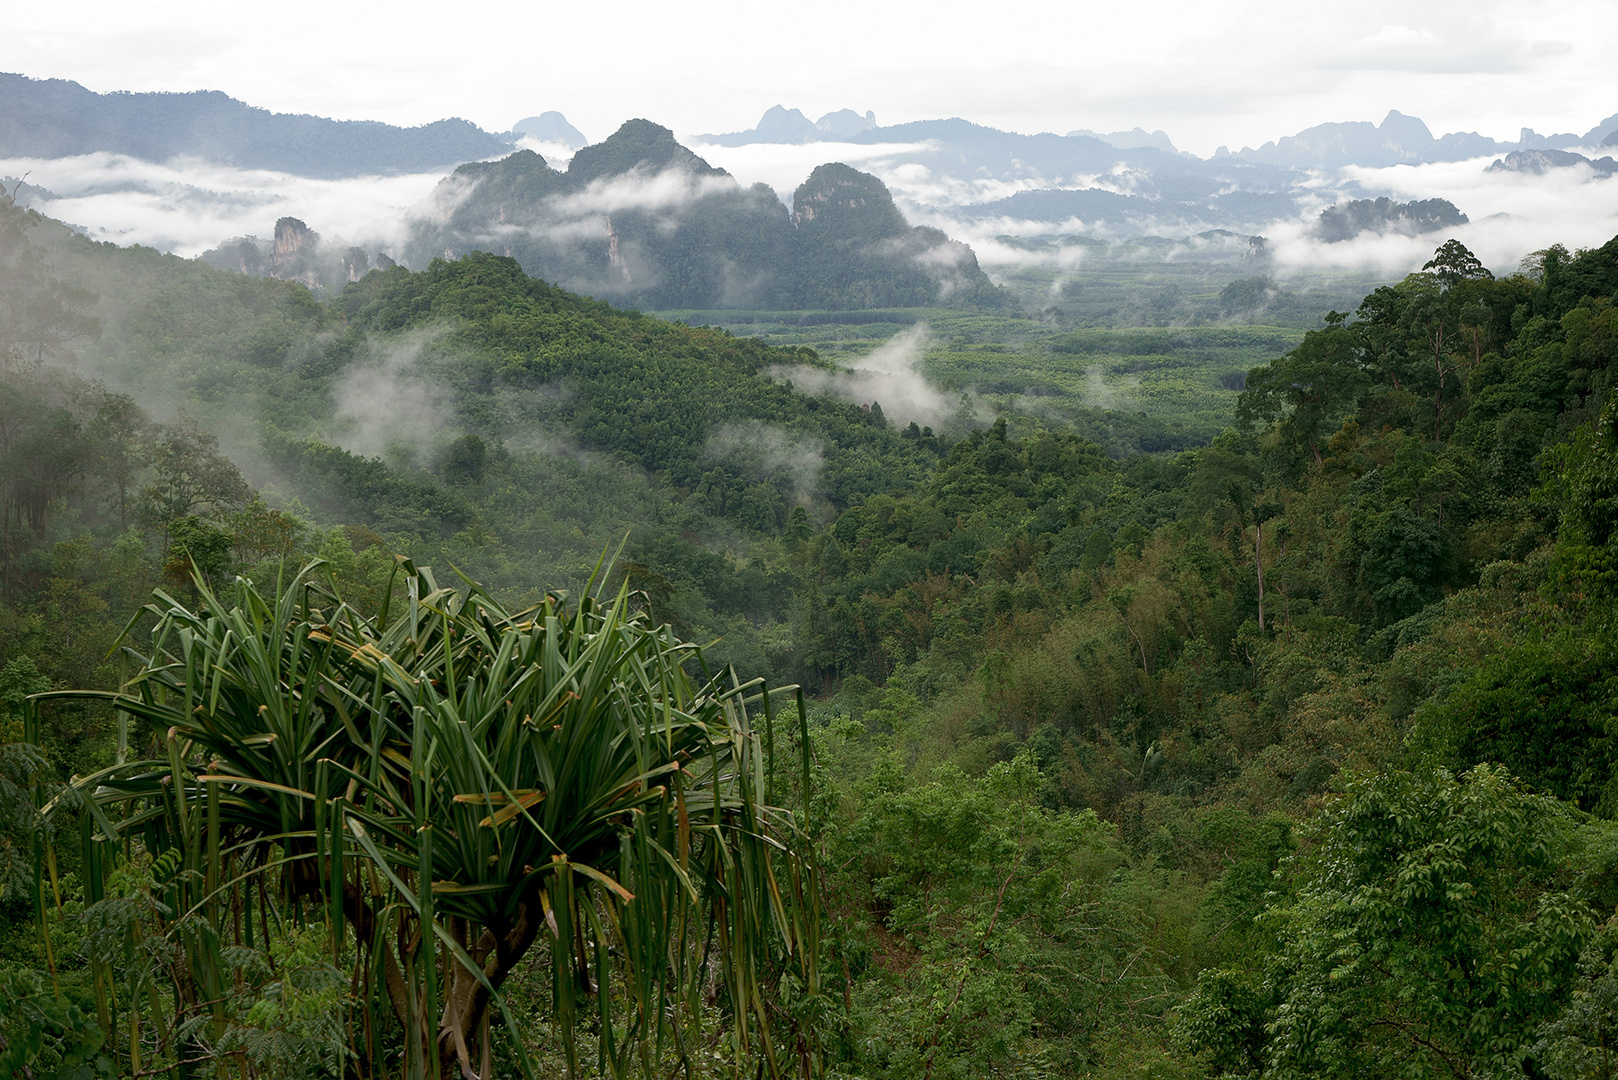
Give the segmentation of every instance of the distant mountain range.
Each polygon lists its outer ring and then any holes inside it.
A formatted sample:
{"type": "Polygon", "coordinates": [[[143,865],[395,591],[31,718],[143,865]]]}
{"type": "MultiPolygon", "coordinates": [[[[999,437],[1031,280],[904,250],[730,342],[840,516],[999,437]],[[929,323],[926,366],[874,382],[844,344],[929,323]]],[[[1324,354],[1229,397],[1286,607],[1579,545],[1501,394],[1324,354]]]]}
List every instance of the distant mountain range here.
{"type": "Polygon", "coordinates": [[[1352,164],[1373,167],[1455,161],[1520,150],[1565,150],[1572,147],[1594,147],[1618,142],[1618,114],[1608,117],[1580,137],[1571,133],[1543,136],[1523,127],[1518,142],[1499,142],[1474,132],[1452,133],[1436,138],[1422,120],[1392,110],[1379,125],[1366,122],[1324,123],[1254,149],[1244,147],[1236,156],[1252,161],[1302,168],[1334,168],[1352,164]]]}
{"type": "MultiPolygon", "coordinates": [[[[834,135],[831,115],[812,125],[801,112],[776,106],[751,131],[699,137],[699,144],[733,147],[756,144],[835,142],[873,147],[867,166],[885,175],[922,176],[918,189],[947,191],[948,203],[929,208],[1017,235],[1098,230],[1108,235],[1188,234],[1210,229],[1261,230],[1269,223],[1299,216],[1318,201],[1319,187],[1310,174],[1351,165],[1372,167],[1454,161],[1506,153],[1504,167],[1540,171],[1588,163],[1598,176],[1609,173],[1603,162],[1558,147],[1594,147],[1618,137],[1618,114],[1608,117],[1584,135],[1541,136],[1525,128],[1518,143],[1501,142],[1470,132],[1434,137],[1423,121],[1392,110],[1382,122],[1324,123],[1270,143],[1232,153],[1223,148],[1206,161],[1176,149],[1166,132],[1140,129],[1102,134],[1079,129],[1065,135],[1008,133],[955,118],[882,126],[868,113],[869,124],[834,135]]],[[[1350,181],[1340,185],[1345,199],[1367,194],[1350,181]]]]}
{"type": "MultiPolygon", "coordinates": [[[[1474,132],[1450,133],[1436,138],[1422,120],[1391,110],[1380,124],[1364,121],[1324,123],[1254,148],[1246,147],[1234,153],[1221,146],[1213,159],[1233,157],[1256,163],[1299,168],[1336,168],[1351,164],[1371,167],[1453,161],[1519,150],[1551,150],[1618,145],[1618,113],[1608,117],[1582,135],[1567,133],[1542,136],[1525,126],[1516,142],[1497,141],[1474,132]]],[[[697,136],[699,142],[730,147],[767,143],[805,143],[823,141],[847,141],[871,144],[907,141],[919,130],[915,124],[879,126],[871,112],[862,117],[846,109],[811,123],[799,110],[776,105],[766,112],[756,127],[744,132],[697,136]]],[[[1150,132],[1138,127],[1126,132],[1099,133],[1082,128],[1067,132],[1066,139],[1096,141],[1115,150],[1153,149],[1200,160],[1176,148],[1167,134],[1161,130],[1150,132]]],[[[1048,140],[1054,135],[1009,135],[1013,139],[1048,140]]],[[[924,125],[963,124],[964,120],[920,122],[924,125]]]]}
{"type": "Polygon", "coordinates": [[[339,121],[304,115],[277,114],[243,103],[220,92],[95,94],[75,82],[0,73],[0,157],[56,158],[102,151],[157,162],[185,156],[243,168],[271,169],[318,179],[429,171],[508,151],[512,143],[461,119],[447,119],[409,129],[371,121],[339,121]]]}
{"type": "Polygon", "coordinates": [[[513,125],[512,134],[529,137],[541,142],[559,144],[575,150],[589,144],[589,140],[577,129],[570,124],[560,112],[548,111],[537,116],[526,118],[513,125]]]}
{"type": "MultiPolygon", "coordinates": [[[[104,151],[158,162],[189,155],[220,164],[272,169],[321,178],[427,171],[500,155],[524,137],[577,149],[589,141],[557,111],[520,120],[506,133],[490,133],[460,118],[407,128],[370,121],[337,121],[314,116],[272,113],[210,90],[187,93],[95,93],[74,82],[0,73],[0,158],[49,158],[104,151]]],[[[799,110],[778,105],[767,110],[754,128],[741,132],[696,136],[696,142],[719,146],[837,142],[872,145],[936,142],[935,147],[909,155],[947,176],[1044,181],[1043,187],[1070,187],[1099,173],[1124,173],[1136,168],[1165,173],[1165,191],[1122,193],[1172,197],[1175,183],[1229,160],[1295,169],[1428,163],[1515,152],[1618,145],[1618,113],[1606,118],[1583,134],[1540,135],[1525,127],[1516,142],[1501,142],[1472,132],[1434,136],[1423,121],[1392,110],[1380,124],[1359,121],[1326,123],[1234,154],[1223,148],[1206,162],[1177,149],[1164,131],[1095,132],[1080,128],[1063,135],[1010,133],[952,118],[882,126],[873,113],[842,109],[811,121],[799,110]],[[1165,169],[1165,157],[1184,163],[1177,169],[1165,169]]]]}
{"type": "MultiPolygon", "coordinates": [[[[237,238],[208,253],[211,263],[333,287],[393,258],[415,267],[480,249],[510,255],[534,274],[611,301],[653,308],[867,308],[939,303],[991,308],[1002,301],[969,248],[919,220],[943,225],[959,235],[1037,238],[1217,237],[1239,255],[1266,250],[1259,234],[1283,222],[1304,224],[1306,236],[1337,242],[1367,232],[1421,235],[1467,222],[1463,209],[1435,199],[1393,203],[1343,166],[1383,167],[1497,157],[1489,171],[1537,174],[1586,166],[1598,183],[1618,171],[1613,159],[1573,152],[1618,144],[1618,113],[1582,134],[1540,135],[1527,128],[1510,144],[1467,131],[1435,136],[1423,121],[1393,110],[1380,122],[1326,123],[1268,143],[1202,159],[1177,149],[1165,131],[1018,134],[954,118],[881,125],[872,111],[837,110],[812,121],[800,110],[775,105],[748,131],[697,136],[689,149],[658,124],[636,119],[596,146],[558,112],[540,112],[497,134],[455,118],[413,128],[267,112],[221,94],[96,94],[73,82],[0,74],[0,159],[57,158],[104,151],[158,163],[184,158],[321,179],[429,172],[449,173],[425,205],[412,212],[404,244],[373,239],[365,250],[320,238],[299,220],[283,216],[272,239],[237,238]],[[700,155],[759,144],[824,146],[825,162],[787,199],[763,184],[747,187],[700,155]]],[[[36,187],[7,182],[20,203],[41,206],[84,195],[45,170],[36,187]]],[[[235,198],[200,188],[173,193],[173,201],[235,198]]],[[[96,178],[92,194],[145,181],[96,178]]],[[[336,232],[352,223],[313,222],[336,232]]]]}
{"type": "Polygon", "coordinates": [[[697,140],[708,144],[732,147],[760,143],[797,144],[848,139],[877,127],[874,113],[869,111],[862,115],[847,108],[823,116],[813,123],[799,110],[776,105],[767,110],[756,127],[741,133],[700,135],[697,140]]]}
{"type": "MultiPolygon", "coordinates": [[[[1550,149],[1525,149],[1512,152],[1488,166],[1486,172],[1517,172],[1541,175],[1554,170],[1587,164],[1598,175],[1609,176],[1618,171],[1618,163],[1609,155],[1594,160],[1572,152],[1550,149]]],[[[1603,145],[1618,145],[1617,133],[1603,145]]]]}

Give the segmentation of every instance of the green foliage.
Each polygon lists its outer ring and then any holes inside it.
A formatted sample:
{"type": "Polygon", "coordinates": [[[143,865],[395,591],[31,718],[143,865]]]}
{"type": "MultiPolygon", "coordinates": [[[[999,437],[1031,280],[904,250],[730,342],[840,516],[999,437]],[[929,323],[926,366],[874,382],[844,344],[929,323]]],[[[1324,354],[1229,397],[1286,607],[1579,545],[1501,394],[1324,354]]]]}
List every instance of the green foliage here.
{"type": "Polygon", "coordinates": [[[1537,1075],[1556,1080],[1609,1080],[1613,1073],[1613,1039],[1618,1027],[1618,967],[1615,963],[1613,926],[1610,919],[1592,940],[1579,961],[1579,973],[1563,1008],[1540,1028],[1524,1066],[1527,1072],[1529,1060],[1538,1070],[1537,1075]]]}
{"type": "Polygon", "coordinates": [[[1181,1036],[1225,1075],[1301,1076],[1426,1075],[1502,1075],[1517,1067],[1540,1025],[1557,1012],[1573,986],[1578,958],[1594,931],[1593,911],[1580,886],[1584,876],[1610,867],[1580,865],[1578,819],[1553,801],[1523,793],[1501,770],[1482,766],[1463,776],[1393,774],[1356,782],[1309,827],[1308,846],[1292,866],[1291,896],[1265,914],[1279,942],[1264,970],[1262,987],[1232,972],[1205,975],[1181,1018],[1181,1036]]]}
{"type": "Polygon", "coordinates": [[[34,1077],[44,1080],[95,1080],[117,1076],[113,1061],[101,1050],[106,1037],[93,1015],[79,1004],[65,1001],[32,972],[0,968],[0,996],[8,1005],[0,1019],[0,1070],[9,1076],[34,1077]]]}
{"type": "MultiPolygon", "coordinates": [[[[217,1023],[231,988],[225,946],[252,946],[239,921],[225,934],[226,916],[248,906],[259,874],[276,869],[282,909],[297,923],[325,920],[336,961],[345,932],[361,947],[347,980],[385,998],[402,1032],[406,1068],[447,1077],[465,1070],[495,1011],[509,1030],[514,1022],[499,989],[526,957],[550,966],[553,1014],[576,1072],[573,1031],[588,1010],[606,1032],[615,1021],[627,1027],[600,1043],[601,1068],[652,1070],[648,1050],[680,1035],[667,1010],[693,1000],[709,977],[707,941],[737,1022],[730,1032],[737,1054],[778,1076],[788,1055],[807,1061],[814,1039],[776,999],[786,979],[809,1004],[817,993],[818,892],[813,860],[792,813],[778,805],[774,712],[758,682],[742,684],[729,669],[699,684],[682,665],[703,666],[700,651],[627,615],[623,596],[607,607],[587,596],[570,612],[553,596],[531,610],[508,613],[485,591],[438,588],[431,574],[402,562],[406,597],[372,621],[314,583],[311,566],[268,599],[240,578],[228,605],[197,580],[197,612],[157,594],[151,652],[119,694],[66,690],[45,700],[105,699],[152,727],[154,758],[119,763],[74,783],[93,803],[96,857],[111,871],[131,842],[160,856],[164,933],[178,943],[176,1016],[169,1054],[201,1049],[182,1023],[211,1010],[217,1023]],[[765,713],[765,743],[751,725],[749,708],[765,713]]],[[[380,1009],[365,1016],[366,1045],[348,1050],[306,995],[336,994],[344,978],[295,969],[283,954],[281,984],[261,990],[239,1022],[244,1051],[284,1058],[288,1040],[317,1043],[332,1063],[357,1053],[367,1075],[388,1068],[380,1009]]]]}
{"type": "Polygon", "coordinates": [[[1613,789],[1618,750],[1613,744],[1618,722],[1618,646],[1610,632],[1586,635],[1567,631],[1544,640],[1525,642],[1486,659],[1474,674],[1420,716],[1411,740],[1445,763],[1498,762],[1538,789],[1610,818],[1618,812],[1618,790],[1613,789]]]}
{"type": "MultiPolygon", "coordinates": [[[[880,757],[827,840],[830,856],[841,868],[836,893],[857,904],[836,945],[859,974],[850,988],[849,1036],[840,1051],[861,1075],[887,1077],[1063,1074],[1100,1057],[1096,1027],[1116,1022],[1127,1008],[1150,1014],[1161,1009],[1168,988],[1116,877],[1123,861],[1106,826],[1090,812],[1053,812],[1039,805],[1042,778],[1030,754],[1025,753],[975,779],[947,767],[928,783],[906,784],[895,761],[880,757]]],[[[841,758],[846,751],[833,740],[825,749],[841,758]]]]}
{"type": "Polygon", "coordinates": [[[236,1017],[219,1038],[213,1050],[222,1063],[237,1054],[263,1075],[307,1080],[341,1074],[347,1051],[342,1019],[354,1003],[349,1000],[349,975],[332,964],[331,940],[323,927],[293,928],[271,940],[265,952],[239,948],[226,951],[242,976],[236,1017]]]}
{"type": "Polygon", "coordinates": [[[1278,426],[1278,434],[1300,457],[1306,451],[1317,464],[1322,460],[1322,444],[1356,406],[1367,384],[1352,333],[1336,318],[1325,329],[1308,332],[1300,345],[1278,360],[1250,371],[1237,407],[1237,421],[1248,425],[1256,421],[1278,426]]]}

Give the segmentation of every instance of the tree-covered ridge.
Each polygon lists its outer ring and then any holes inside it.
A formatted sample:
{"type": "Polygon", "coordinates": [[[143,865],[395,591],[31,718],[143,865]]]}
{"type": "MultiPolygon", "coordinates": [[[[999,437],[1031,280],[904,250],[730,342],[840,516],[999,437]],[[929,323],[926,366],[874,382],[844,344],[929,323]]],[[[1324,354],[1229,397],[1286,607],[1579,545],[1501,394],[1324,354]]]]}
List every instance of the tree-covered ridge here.
{"type": "Polygon", "coordinates": [[[931,304],[994,308],[1004,303],[968,248],[931,229],[908,227],[881,181],[841,165],[821,166],[798,192],[805,205],[790,215],[767,185],[744,188],[675,141],[669,130],[644,120],[631,120],[603,143],[581,149],[561,172],[530,151],[463,166],[438,187],[432,219],[414,227],[404,258],[411,266],[479,250],[511,256],[529,273],[596,297],[651,308],[865,308],[931,304]],[[867,214],[813,219],[807,208],[824,200],[868,207],[867,214]]]}
{"type": "MultiPolygon", "coordinates": [[[[925,444],[900,438],[885,425],[880,412],[802,395],[774,377],[776,369],[819,362],[811,351],[775,348],[719,330],[683,326],[585,299],[526,275],[513,260],[478,254],[453,262],[438,261],[417,275],[397,270],[373,275],[344,292],[335,304],[354,331],[388,333],[445,325],[454,328],[443,348],[464,348],[476,358],[461,375],[471,384],[535,396],[529,406],[562,425],[585,446],[663,475],[681,489],[717,483],[715,512],[743,494],[724,485],[743,481],[744,470],[715,459],[710,452],[715,437],[738,428],[773,431],[789,442],[801,439],[825,459],[825,480],[815,494],[840,506],[881,485],[906,486],[933,460],[925,444]]],[[[784,526],[792,507],[791,476],[776,476],[767,503],[737,518],[753,528],[772,533],[784,526]]],[[[487,436],[509,438],[534,418],[519,414],[490,421],[487,436]]]]}
{"type": "MultiPolygon", "coordinates": [[[[35,215],[12,210],[6,220],[26,234],[27,265],[7,278],[20,298],[34,273],[33,323],[7,324],[39,336],[15,347],[92,371],[123,393],[146,427],[153,411],[222,436],[225,453],[246,464],[250,477],[325,526],[350,525],[357,548],[380,545],[455,564],[500,587],[531,591],[583,582],[600,554],[629,536],[637,581],[659,597],[659,611],[691,633],[726,638],[717,655],[768,665],[789,604],[790,580],[767,545],[755,558],[741,553],[788,530],[802,530],[868,491],[911,483],[931,466],[937,446],[888,428],[878,409],[795,393],[778,378],[785,369],[820,363],[809,350],[771,348],[715,330],[670,324],[575,296],[525,276],[510,260],[480,255],[413,275],[401,270],[375,274],[334,303],[319,303],[300,285],[227,273],[147,250],[92,244],[35,215]],[[73,337],[46,318],[66,296],[80,305],[74,317],[102,334],[73,337]],[[94,287],[64,294],[68,280],[94,287]]],[[[100,490],[75,463],[49,497],[73,504],[72,519],[112,540],[117,530],[100,490]]],[[[144,450],[131,443],[128,484],[137,489],[152,473],[144,450]]],[[[95,423],[92,407],[70,418],[80,431],[95,423]]]]}
{"type": "MultiPolygon", "coordinates": [[[[1479,1075],[1528,1060],[1528,1075],[1590,1076],[1612,1013],[1610,939],[1613,801],[1612,515],[1615,242],[1590,252],[1544,251],[1526,273],[1495,281],[1456,243],[1445,244],[1425,271],[1371,295],[1277,362],[1250,373],[1240,427],[1205,450],[1115,464],[1053,432],[1019,440],[998,429],[958,442],[926,483],[902,498],[869,500],[804,547],[812,600],[805,617],[806,664],[843,672],[842,695],[864,722],[843,760],[879,774],[885,760],[913,761],[917,785],[936,768],[975,773],[1022,752],[1035,756],[1047,805],[1113,821],[1124,846],[1203,886],[1160,970],[1198,988],[1178,1015],[1177,1036],[1200,1056],[1186,1076],[1360,1076],[1412,1060],[1417,1074],[1479,1075]],[[1323,803],[1332,810],[1296,840],[1271,831],[1277,814],[1306,823],[1323,803]]],[[[875,814],[880,803],[858,786],[844,789],[850,814],[875,814]]],[[[897,994],[910,984],[901,964],[875,976],[897,994]]],[[[942,944],[931,931],[906,932],[916,956],[942,944]]],[[[878,899],[864,917],[900,929],[878,899]]]]}

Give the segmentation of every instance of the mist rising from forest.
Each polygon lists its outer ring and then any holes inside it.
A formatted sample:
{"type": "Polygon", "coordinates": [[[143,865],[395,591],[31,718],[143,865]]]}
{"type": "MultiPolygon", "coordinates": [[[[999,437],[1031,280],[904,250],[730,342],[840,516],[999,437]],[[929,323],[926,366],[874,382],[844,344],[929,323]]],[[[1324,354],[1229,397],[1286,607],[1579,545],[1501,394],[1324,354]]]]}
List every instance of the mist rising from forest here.
{"type": "Polygon", "coordinates": [[[901,424],[913,422],[923,426],[940,426],[961,408],[961,399],[944,391],[921,373],[919,364],[932,342],[932,331],[923,323],[898,333],[854,363],[850,370],[838,371],[801,365],[771,368],[774,378],[789,381],[801,392],[840,398],[861,405],[880,404],[885,415],[901,424]]]}
{"type": "Polygon", "coordinates": [[[790,479],[795,505],[808,506],[819,493],[825,457],[823,443],[817,438],[796,435],[782,428],[758,420],[724,425],[709,435],[705,451],[709,457],[733,463],[758,480],[771,480],[779,475],[790,479]]]}
{"type": "Polygon", "coordinates": [[[427,330],[374,346],[369,359],[346,370],[332,390],[337,445],[363,456],[420,461],[433,452],[454,424],[453,392],[430,374],[423,361],[427,351],[444,336],[443,331],[427,330]]]}

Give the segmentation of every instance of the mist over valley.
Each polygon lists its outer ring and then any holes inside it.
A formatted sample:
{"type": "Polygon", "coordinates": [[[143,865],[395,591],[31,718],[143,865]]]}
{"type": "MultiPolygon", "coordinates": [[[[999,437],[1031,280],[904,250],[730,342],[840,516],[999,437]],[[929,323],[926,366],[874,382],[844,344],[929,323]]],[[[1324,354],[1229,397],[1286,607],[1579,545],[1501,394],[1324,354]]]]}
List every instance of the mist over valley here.
{"type": "MultiPolygon", "coordinates": [[[[1358,199],[1446,200],[1468,219],[1457,235],[1499,270],[1549,243],[1593,244],[1611,234],[1618,203],[1605,183],[1618,114],[1579,134],[1541,135],[1527,128],[1512,142],[1464,132],[1435,137],[1419,119],[1393,111],[1380,123],[1327,123],[1259,146],[1197,159],[1158,131],[1017,135],[956,119],[881,125],[874,113],[843,109],[812,122],[801,112],[776,106],[753,129],[724,135],[672,136],[686,155],[674,164],[668,149],[632,148],[628,127],[594,156],[613,174],[689,174],[693,182],[713,181],[717,169],[767,204],[761,184],[792,214],[795,189],[821,164],[839,162],[880,179],[911,225],[929,226],[971,246],[996,276],[1025,266],[1003,239],[1082,237],[1086,241],[1186,240],[1214,229],[1265,237],[1281,267],[1342,266],[1394,277],[1419,265],[1426,232],[1368,227],[1321,250],[1320,214],[1358,199]]],[[[0,132],[0,174],[30,179],[21,200],[105,237],[195,256],[240,236],[271,237],[276,219],[293,216],[320,233],[417,268],[447,250],[520,246],[576,247],[585,220],[627,197],[669,230],[698,194],[688,183],[659,193],[632,183],[540,210],[561,189],[534,184],[541,174],[502,148],[520,147],[577,180],[569,162],[589,141],[557,111],[530,117],[495,135],[472,127],[404,129],[274,114],[216,95],[95,95],[74,84],[8,75],[0,85],[8,119],[0,132]],[[496,186],[524,221],[469,222],[468,211],[493,198],[496,186]],[[485,163],[450,180],[421,166],[436,156],[445,169],[477,157],[485,163]],[[433,230],[459,210],[460,235],[434,238],[433,230]]],[[[622,287],[627,254],[610,275],[553,252],[557,280],[657,307],[795,307],[790,287],[751,296],[748,282],[759,271],[743,257],[724,285],[665,285],[665,296],[622,287]],[[726,286],[730,295],[695,298],[726,286]]],[[[628,247],[643,251],[649,240],[635,236],[628,247]]],[[[768,227],[761,218],[738,231],[768,227]]]]}

